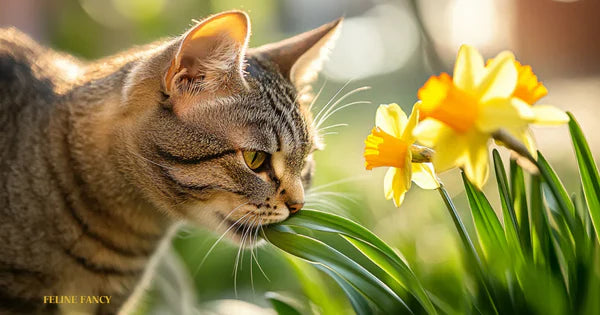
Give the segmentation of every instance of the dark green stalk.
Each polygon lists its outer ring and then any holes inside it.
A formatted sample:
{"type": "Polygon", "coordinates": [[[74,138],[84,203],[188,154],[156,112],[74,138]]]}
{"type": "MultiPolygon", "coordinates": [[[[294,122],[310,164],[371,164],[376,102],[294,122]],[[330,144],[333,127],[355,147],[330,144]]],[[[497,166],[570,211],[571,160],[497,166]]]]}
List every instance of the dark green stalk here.
{"type": "Polygon", "coordinates": [[[475,247],[460,217],[452,200],[443,185],[440,182],[440,187],[437,189],[453,221],[457,231],[466,250],[469,262],[477,270],[475,274],[485,291],[485,294],[489,301],[490,306],[496,314],[499,314],[489,291],[487,278],[485,276],[483,264],[475,247]]]}

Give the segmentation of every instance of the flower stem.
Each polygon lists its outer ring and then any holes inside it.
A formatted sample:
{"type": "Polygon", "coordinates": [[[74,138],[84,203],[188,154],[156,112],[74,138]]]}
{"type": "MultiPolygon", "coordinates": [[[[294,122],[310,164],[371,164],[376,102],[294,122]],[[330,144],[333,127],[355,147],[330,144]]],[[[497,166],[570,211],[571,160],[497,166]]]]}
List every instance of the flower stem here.
{"type": "Polygon", "coordinates": [[[438,190],[451,217],[453,221],[458,232],[464,247],[469,253],[470,258],[479,266],[482,264],[478,254],[472,241],[469,236],[463,223],[448,193],[441,182],[438,190]]]}
{"type": "Polygon", "coordinates": [[[497,141],[501,142],[508,148],[512,150],[519,155],[533,163],[534,165],[537,164],[535,157],[533,157],[525,145],[521,142],[508,133],[507,131],[501,129],[492,133],[492,137],[497,141]]]}
{"type": "Polygon", "coordinates": [[[483,263],[470,237],[469,236],[452,200],[441,182],[440,185],[437,189],[440,194],[455,225],[456,229],[467,252],[468,252],[469,262],[476,270],[475,275],[480,282],[485,292],[485,295],[489,303],[491,308],[496,315],[498,312],[488,286],[488,281],[485,276],[483,263]]]}

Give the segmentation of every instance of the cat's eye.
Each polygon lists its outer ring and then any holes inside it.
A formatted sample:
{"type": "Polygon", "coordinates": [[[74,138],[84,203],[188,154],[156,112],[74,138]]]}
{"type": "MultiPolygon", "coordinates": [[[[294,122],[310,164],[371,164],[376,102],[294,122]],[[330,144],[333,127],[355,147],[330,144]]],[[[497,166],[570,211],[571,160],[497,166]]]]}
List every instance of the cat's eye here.
{"type": "Polygon", "coordinates": [[[255,170],[259,168],[259,167],[263,165],[267,157],[267,153],[260,151],[244,151],[242,152],[244,160],[246,164],[250,169],[255,170]]]}

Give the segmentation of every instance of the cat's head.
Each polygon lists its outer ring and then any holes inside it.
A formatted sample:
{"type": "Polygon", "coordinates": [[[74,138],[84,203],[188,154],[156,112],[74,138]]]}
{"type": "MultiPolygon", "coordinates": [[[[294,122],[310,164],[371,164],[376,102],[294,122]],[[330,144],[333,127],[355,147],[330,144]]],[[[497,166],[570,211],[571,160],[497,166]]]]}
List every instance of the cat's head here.
{"type": "Polygon", "coordinates": [[[222,233],[230,227],[229,235],[238,240],[243,231],[250,231],[261,225],[282,221],[301,209],[304,203],[304,190],[310,182],[313,170],[312,152],[318,147],[307,100],[307,88],[317,75],[323,60],[340,28],[341,19],[313,30],[279,42],[251,49],[247,48],[250,32],[249,18],[244,12],[232,11],[212,16],[199,23],[179,38],[158,48],[132,70],[123,89],[124,114],[132,121],[120,129],[118,135],[126,145],[121,148],[120,168],[152,203],[171,216],[203,224],[222,233]]]}

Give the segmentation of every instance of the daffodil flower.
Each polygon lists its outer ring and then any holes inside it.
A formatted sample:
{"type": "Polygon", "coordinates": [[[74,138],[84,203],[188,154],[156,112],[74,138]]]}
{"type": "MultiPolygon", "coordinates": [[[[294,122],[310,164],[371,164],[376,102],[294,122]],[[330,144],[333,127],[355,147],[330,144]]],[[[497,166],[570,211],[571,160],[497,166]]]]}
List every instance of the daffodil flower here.
{"type": "MultiPolygon", "coordinates": [[[[543,125],[555,125],[567,123],[569,119],[565,112],[551,105],[537,105],[533,106],[538,100],[547,95],[548,91],[546,87],[540,82],[529,65],[523,65],[515,60],[514,62],[518,75],[517,84],[512,96],[517,98],[532,106],[531,109],[533,113],[533,121],[524,124],[519,128],[508,129],[507,131],[523,143],[534,157],[537,156],[537,152],[534,139],[529,128],[528,123],[543,125]]],[[[493,62],[493,59],[487,62],[493,62]]]]}
{"type": "Polygon", "coordinates": [[[518,130],[528,123],[534,120],[535,116],[530,106],[518,97],[513,96],[518,80],[518,75],[513,54],[509,52],[502,52],[486,66],[482,57],[475,48],[465,45],[460,48],[455,66],[453,79],[446,73],[431,77],[419,91],[418,95],[422,102],[419,108],[422,120],[414,131],[417,140],[427,146],[432,147],[436,152],[432,162],[437,171],[443,171],[456,167],[461,167],[470,181],[480,188],[485,184],[489,174],[488,144],[492,134],[499,129],[518,130]]]}
{"type": "Polygon", "coordinates": [[[365,157],[365,165],[367,170],[377,167],[390,167],[385,176],[384,183],[384,191],[386,199],[393,199],[396,206],[400,206],[406,193],[411,185],[411,180],[424,189],[437,189],[439,185],[433,170],[431,163],[413,163],[413,150],[417,152],[419,148],[414,146],[415,139],[412,132],[418,121],[418,110],[414,107],[409,119],[397,104],[380,105],[376,114],[376,126],[366,140],[365,157]]]}

